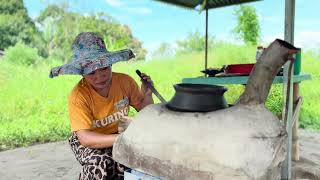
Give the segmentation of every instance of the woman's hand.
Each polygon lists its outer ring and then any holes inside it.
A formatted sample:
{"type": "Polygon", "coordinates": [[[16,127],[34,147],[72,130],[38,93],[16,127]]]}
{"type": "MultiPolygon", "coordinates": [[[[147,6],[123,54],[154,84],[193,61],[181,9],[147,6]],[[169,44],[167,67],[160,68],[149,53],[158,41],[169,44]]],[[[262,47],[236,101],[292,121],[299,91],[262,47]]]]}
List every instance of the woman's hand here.
{"type": "Polygon", "coordinates": [[[120,118],[118,125],[118,132],[119,134],[124,132],[132,121],[132,118],[131,118],[127,116],[124,116],[120,118]]]}

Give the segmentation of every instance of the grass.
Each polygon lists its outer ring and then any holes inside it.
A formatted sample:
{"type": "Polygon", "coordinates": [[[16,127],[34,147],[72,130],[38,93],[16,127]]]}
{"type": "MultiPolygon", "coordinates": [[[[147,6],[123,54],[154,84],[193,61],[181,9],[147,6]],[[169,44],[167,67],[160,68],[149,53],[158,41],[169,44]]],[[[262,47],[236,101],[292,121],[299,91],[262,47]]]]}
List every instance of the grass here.
{"type": "Polygon", "coordinates": [[[58,140],[65,138],[69,135],[69,125],[67,116],[66,101],[67,96],[77,78],[63,77],[59,79],[52,80],[48,78],[48,67],[42,66],[34,68],[29,68],[22,66],[15,66],[3,62],[1,64],[5,71],[1,73],[1,79],[0,98],[1,102],[6,102],[0,104],[0,139],[1,149],[4,149],[32,144],[58,140]]]}
{"type": "Polygon", "coordinates": [[[301,95],[303,96],[303,103],[301,109],[301,122],[300,126],[303,128],[308,128],[313,129],[320,130],[320,104],[316,103],[320,101],[320,74],[319,70],[320,66],[320,56],[316,56],[311,53],[306,53],[302,55],[302,71],[310,73],[312,76],[312,80],[301,83],[300,88],[301,95]]]}
{"type": "MultiPolygon", "coordinates": [[[[34,67],[18,66],[0,60],[2,68],[0,74],[0,150],[40,143],[53,141],[64,140],[70,136],[70,130],[67,109],[67,96],[75,84],[80,80],[80,76],[62,76],[52,79],[48,78],[49,68],[60,63],[55,63],[47,65],[41,63],[34,67]]],[[[156,87],[161,94],[168,100],[174,95],[173,85],[181,82],[182,78],[201,76],[200,70],[204,69],[204,53],[192,53],[169,59],[156,60],[145,62],[124,62],[113,65],[113,71],[126,73],[132,76],[135,80],[139,81],[138,77],[135,73],[136,68],[150,75],[151,75],[156,87]]],[[[320,78],[318,70],[320,66],[319,56],[307,52],[302,55],[302,71],[307,72],[312,74],[312,80],[301,83],[301,93],[304,99],[301,114],[301,127],[306,128],[320,130],[320,105],[314,102],[319,102],[320,98],[320,78]]],[[[230,45],[221,43],[217,43],[213,51],[209,52],[208,67],[220,67],[225,64],[238,63],[247,63],[254,62],[255,51],[254,47],[230,45]]],[[[274,85],[269,96],[267,103],[267,107],[276,114],[281,113],[282,103],[282,85],[274,85]]],[[[243,85],[230,85],[225,96],[228,102],[232,103],[237,99],[244,89],[243,85]]],[[[154,96],[155,102],[159,101],[154,96]]],[[[132,116],[135,111],[131,111],[132,116]]]]}

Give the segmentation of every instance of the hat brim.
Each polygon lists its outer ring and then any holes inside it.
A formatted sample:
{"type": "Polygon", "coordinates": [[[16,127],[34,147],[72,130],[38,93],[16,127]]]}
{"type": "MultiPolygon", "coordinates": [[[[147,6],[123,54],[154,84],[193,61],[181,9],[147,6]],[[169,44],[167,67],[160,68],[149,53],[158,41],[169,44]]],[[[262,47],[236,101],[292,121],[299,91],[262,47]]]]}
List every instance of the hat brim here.
{"type": "Polygon", "coordinates": [[[98,69],[110,66],[115,63],[119,62],[120,61],[127,61],[135,57],[134,53],[130,50],[129,49],[125,49],[123,50],[112,52],[100,52],[96,54],[91,54],[90,57],[75,57],[75,56],[72,58],[70,63],[64,64],[64,65],[52,68],[50,71],[49,77],[52,78],[61,75],[65,74],[74,75],[86,75],[98,69]]]}

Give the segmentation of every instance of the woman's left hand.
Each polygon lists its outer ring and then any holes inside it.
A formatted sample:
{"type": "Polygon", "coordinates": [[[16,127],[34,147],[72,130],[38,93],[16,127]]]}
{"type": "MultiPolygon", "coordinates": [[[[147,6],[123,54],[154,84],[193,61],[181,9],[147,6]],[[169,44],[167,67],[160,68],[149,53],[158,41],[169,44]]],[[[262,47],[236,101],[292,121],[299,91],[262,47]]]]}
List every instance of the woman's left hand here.
{"type": "Polygon", "coordinates": [[[127,116],[124,116],[119,119],[118,128],[118,132],[119,134],[124,132],[128,127],[132,121],[132,118],[131,118],[127,116]]]}

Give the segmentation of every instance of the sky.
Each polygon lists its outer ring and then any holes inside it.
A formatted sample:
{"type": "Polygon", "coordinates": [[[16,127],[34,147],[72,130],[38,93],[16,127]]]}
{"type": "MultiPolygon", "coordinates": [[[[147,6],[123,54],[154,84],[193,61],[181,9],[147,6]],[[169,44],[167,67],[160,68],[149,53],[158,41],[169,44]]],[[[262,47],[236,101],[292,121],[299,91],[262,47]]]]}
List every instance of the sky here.
{"type": "MultiPolygon", "coordinates": [[[[128,25],[131,29],[134,37],[138,38],[143,43],[143,47],[152,53],[161,43],[165,42],[174,45],[176,41],[186,38],[190,32],[198,31],[204,35],[205,31],[205,12],[200,13],[196,11],[174,6],[151,0],[69,0],[70,11],[78,12],[82,14],[89,14],[99,12],[104,12],[110,15],[121,23],[128,25]]],[[[295,25],[295,45],[302,48],[320,48],[320,0],[296,0],[295,25]]],[[[261,44],[269,43],[276,38],[284,39],[284,28],[285,0],[265,0],[257,2],[249,3],[246,4],[256,8],[258,14],[261,31],[261,44]]],[[[220,40],[237,43],[241,41],[232,33],[232,29],[236,26],[236,17],[233,11],[240,6],[236,5],[235,6],[225,7],[209,10],[209,34],[220,40]]],[[[42,10],[50,3],[58,3],[63,0],[23,0],[27,8],[29,15],[33,18],[37,17],[42,10]]]]}

